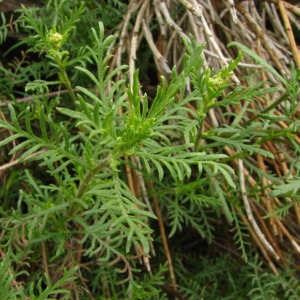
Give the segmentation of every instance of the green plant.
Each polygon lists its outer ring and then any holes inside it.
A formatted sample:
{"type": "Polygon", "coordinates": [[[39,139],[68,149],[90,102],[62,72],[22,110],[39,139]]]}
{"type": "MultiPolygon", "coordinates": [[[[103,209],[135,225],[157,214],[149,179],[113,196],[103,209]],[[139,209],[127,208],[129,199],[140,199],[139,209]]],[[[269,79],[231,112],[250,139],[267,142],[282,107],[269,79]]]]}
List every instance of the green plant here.
{"type": "MultiPolygon", "coordinates": [[[[271,186],[260,185],[267,178],[276,186],[270,196],[295,197],[298,190],[297,179],[280,178],[256,165],[252,157],[263,157],[271,161],[275,155],[263,146],[267,141],[285,138],[291,141],[299,129],[296,117],[299,71],[291,67],[291,78],[284,78],[265,62],[240,45],[233,44],[255,59],[281,82],[286,90],[278,100],[263,110],[249,108],[254,99],[266,97],[282,90],[261,81],[245,86],[231,83],[234,70],[242,59],[241,53],[218,72],[204,67],[203,53],[205,45],[199,45],[193,35],[182,37],[185,48],[182,71],[173,66],[171,79],[162,78],[153,101],[142,93],[138,70],[130,74],[126,65],[111,67],[117,36],[105,33],[103,22],[89,25],[91,14],[89,5],[104,9],[106,5],[94,3],[80,4],[73,9],[67,1],[48,1],[55,8],[54,19],[37,18],[34,11],[23,8],[22,21],[29,36],[20,43],[29,47],[23,61],[16,63],[16,69],[1,67],[1,97],[13,97],[13,102],[1,104],[0,128],[1,132],[0,150],[4,158],[8,153],[17,167],[3,181],[4,187],[1,191],[1,251],[3,272],[0,283],[5,298],[61,299],[168,299],[168,293],[193,299],[237,299],[245,294],[258,299],[279,293],[297,294],[294,277],[289,281],[280,275],[275,289],[269,282],[275,278],[268,271],[260,272],[263,266],[257,259],[254,263],[248,229],[253,227],[244,221],[247,214],[243,177],[235,175],[234,166],[242,173],[240,161],[255,175],[257,186],[249,188],[249,195],[255,199],[264,213],[258,194],[267,192],[271,186]],[[206,248],[220,237],[228,243],[230,236],[229,231],[234,231],[233,237],[245,262],[225,257],[213,258],[185,251],[196,240],[197,246],[206,248]],[[171,274],[172,262],[161,255],[154,258],[153,243],[160,253],[167,253],[163,232],[155,231],[157,218],[163,222],[168,234],[178,286],[171,274]],[[225,111],[224,118],[231,119],[231,124],[208,125],[209,114],[219,109],[225,111]],[[286,101],[286,116],[272,116],[273,110],[286,101]],[[31,64],[26,60],[27,53],[39,53],[39,59],[31,64]],[[288,121],[288,128],[278,130],[277,121],[288,121]],[[144,190],[131,183],[130,176],[134,176],[144,190]],[[21,95],[32,102],[15,100],[15,95],[21,95]],[[240,114],[234,113],[228,108],[241,106],[240,114]],[[157,198],[154,214],[150,197],[157,198]],[[240,267],[242,274],[238,280],[233,275],[240,267]],[[226,232],[224,239],[219,232],[221,228],[226,232]],[[16,89],[16,82],[25,89],[16,89]],[[252,286],[246,284],[252,278],[252,286]]],[[[107,1],[110,7],[113,3],[121,9],[125,9],[120,1],[107,1]]],[[[279,216],[275,209],[265,217],[279,216]]],[[[285,216],[291,204],[283,207],[285,216]]],[[[263,223],[263,219],[258,212],[256,216],[263,223]]],[[[111,20],[106,10],[102,14],[111,20]]]]}
{"type": "MultiPolygon", "coordinates": [[[[218,161],[226,157],[222,154],[208,154],[204,152],[190,152],[194,144],[189,142],[172,146],[173,130],[178,135],[186,130],[184,125],[189,121],[188,117],[180,112],[185,110],[184,105],[195,97],[184,97],[185,78],[191,71],[191,65],[201,53],[202,47],[194,53],[192,58],[186,58],[187,68],[178,76],[174,67],[171,81],[168,86],[164,78],[151,107],[148,108],[147,95],[141,96],[138,80],[138,72],[135,73],[133,86],[127,86],[126,79],[111,82],[117,75],[128,67],[122,66],[109,72],[108,63],[112,56],[106,52],[116,37],[111,35],[104,39],[104,27],[100,22],[97,29],[92,29],[94,42],[80,51],[96,65],[96,75],[82,66],[76,65],[77,58],[71,59],[64,45],[83,11],[83,5],[60,26],[45,30],[41,23],[37,21],[31,11],[25,10],[24,18],[29,28],[38,34],[33,37],[36,51],[44,50],[57,72],[58,79],[51,82],[39,79],[27,84],[26,91],[43,92],[45,87],[61,84],[65,86],[72,101],[71,108],[49,106],[41,101],[26,108],[18,113],[12,104],[8,105],[11,121],[1,120],[1,127],[12,133],[0,142],[1,147],[14,142],[15,146],[10,150],[9,154],[18,156],[20,161],[26,164],[40,161],[39,165],[50,178],[48,186],[38,181],[32,172],[25,170],[27,191],[21,191],[12,215],[1,221],[6,224],[7,237],[2,240],[2,245],[15,251],[17,246],[11,241],[22,238],[28,252],[32,254],[37,262],[39,254],[44,254],[40,246],[52,245],[52,251],[42,259],[69,271],[78,266],[85,256],[100,265],[116,266],[111,276],[117,280],[122,277],[123,289],[109,289],[112,298],[126,295],[130,298],[140,298],[142,285],[135,283],[134,264],[128,256],[135,246],[138,255],[146,257],[150,252],[151,232],[148,223],[148,218],[155,218],[143,202],[135,197],[130,190],[123,175],[124,165],[123,157],[133,155],[141,160],[148,174],[154,175],[153,167],[157,170],[160,181],[168,171],[174,180],[182,180],[191,176],[191,167],[213,169],[214,174],[222,173],[230,185],[234,186],[230,176],[232,169],[218,161]],[[74,65],[76,70],[88,78],[95,86],[94,92],[83,86],[77,86],[75,93],[67,70],[74,65]],[[73,239],[78,249],[70,254],[71,264],[62,261],[65,253],[64,247],[70,247],[73,239]],[[123,265],[125,273],[120,274],[117,265],[123,265]],[[179,101],[175,101],[175,95],[180,91],[181,97],[179,101]],[[170,120],[181,125],[165,125],[170,120]],[[107,92],[108,84],[112,84],[111,89],[107,92]],[[123,114],[119,115],[119,110],[123,110],[123,114]],[[125,281],[128,285],[125,292],[125,281]],[[171,133],[166,135],[166,129],[171,133]]],[[[60,284],[67,284],[70,278],[61,274],[60,284]]],[[[146,297],[159,292],[146,289],[142,297],[146,297]]],[[[44,292],[38,288],[39,297],[46,297],[44,292]]],[[[50,270],[45,270],[48,281],[50,270]]],[[[30,289],[31,296],[36,292],[30,289]]],[[[100,293],[99,286],[96,293],[100,293]]]]}
{"type": "Polygon", "coordinates": [[[248,278],[251,279],[251,288],[247,294],[252,299],[283,299],[281,298],[297,299],[299,296],[299,287],[296,282],[298,282],[296,278],[287,273],[282,275],[278,277],[271,273],[264,271],[263,272],[262,263],[258,261],[258,258],[256,254],[253,261],[249,263],[249,267],[253,269],[248,272],[248,278]]]}

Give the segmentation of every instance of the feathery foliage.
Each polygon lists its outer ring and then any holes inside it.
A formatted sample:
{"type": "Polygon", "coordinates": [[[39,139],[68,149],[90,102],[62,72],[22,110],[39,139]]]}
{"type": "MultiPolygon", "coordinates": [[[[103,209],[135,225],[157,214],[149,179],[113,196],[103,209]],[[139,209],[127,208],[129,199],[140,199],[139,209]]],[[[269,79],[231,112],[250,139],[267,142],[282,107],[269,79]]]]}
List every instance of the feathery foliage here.
{"type": "MultiPolygon", "coordinates": [[[[207,69],[203,52],[207,45],[198,43],[193,35],[181,37],[185,49],[182,66],[173,66],[169,78],[162,76],[153,99],[143,90],[138,69],[132,73],[126,64],[114,65],[116,46],[123,41],[116,35],[106,33],[116,28],[127,7],[123,2],[114,0],[100,3],[93,1],[80,2],[76,8],[67,1],[51,1],[41,10],[22,8],[22,15],[16,23],[28,35],[17,45],[29,47],[24,59],[13,68],[0,66],[1,99],[13,99],[0,105],[0,145],[1,163],[6,164],[10,159],[17,168],[4,172],[3,187],[0,192],[1,238],[0,289],[5,299],[169,299],[169,295],[189,299],[238,299],[245,295],[254,299],[289,297],[295,300],[298,293],[297,275],[288,278],[285,274],[277,277],[264,269],[262,264],[251,250],[251,224],[245,222],[250,212],[241,200],[245,195],[235,162],[241,160],[257,181],[257,185],[269,180],[271,185],[254,186],[248,196],[260,203],[260,194],[286,199],[271,211],[263,211],[264,219],[287,216],[292,206],[298,203],[299,176],[287,174],[280,179],[270,171],[260,169],[252,157],[274,160],[276,154],[264,145],[268,142],[285,138],[292,142],[299,129],[299,121],[294,113],[298,106],[299,84],[299,71],[291,64],[291,78],[285,78],[262,59],[246,47],[236,42],[229,44],[238,48],[237,57],[219,70],[207,69]],[[232,80],[244,54],[248,55],[270,73],[282,84],[284,91],[264,81],[254,81],[250,86],[238,85],[232,80]],[[213,249],[219,238],[225,245],[232,239],[237,249],[232,249],[234,260],[227,255],[217,257],[188,251],[192,249],[213,249]],[[158,254],[167,252],[161,226],[159,232],[156,227],[157,219],[164,224],[173,257],[178,286],[172,280],[170,259],[158,254]],[[280,98],[260,112],[252,108],[253,99],[263,99],[281,92],[280,98]],[[224,118],[231,119],[230,123],[212,126],[209,117],[218,109],[225,111],[224,118]],[[272,110],[283,103],[286,115],[274,115],[272,110]],[[102,17],[102,22],[94,23],[91,16],[102,17]],[[276,125],[283,120],[288,126],[281,129],[276,125]],[[34,55],[32,62],[26,55],[34,55]],[[220,227],[227,236],[221,236],[220,227]],[[242,276],[234,276],[239,270],[242,276]],[[54,13],[49,17],[50,8],[54,13]]],[[[3,13],[0,31],[0,43],[5,41],[8,26],[3,13]]],[[[298,159],[294,159],[295,170],[299,172],[298,159]]]]}

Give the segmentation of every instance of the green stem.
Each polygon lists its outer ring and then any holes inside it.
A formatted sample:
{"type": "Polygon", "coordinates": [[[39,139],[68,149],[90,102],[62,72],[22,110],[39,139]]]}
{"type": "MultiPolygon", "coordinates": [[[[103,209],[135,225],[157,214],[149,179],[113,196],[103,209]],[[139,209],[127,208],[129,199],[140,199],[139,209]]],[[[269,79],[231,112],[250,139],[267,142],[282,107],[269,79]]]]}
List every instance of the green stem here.
{"type": "Polygon", "coordinates": [[[68,76],[65,70],[65,68],[61,67],[61,64],[60,67],[60,72],[61,76],[70,96],[74,103],[77,101],[77,98],[74,92],[70,83],[69,77],[68,76]]]}
{"type": "Polygon", "coordinates": [[[265,109],[259,113],[254,116],[246,122],[242,124],[240,124],[244,127],[246,127],[250,125],[255,119],[259,117],[260,114],[264,114],[268,112],[274,108],[276,108],[279,104],[287,99],[289,95],[286,92],[285,94],[281,96],[278,100],[273,103],[265,109]]]}
{"type": "Polygon", "coordinates": [[[85,191],[88,185],[88,184],[94,175],[98,173],[108,165],[110,160],[110,156],[109,156],[104,159],[95,167],[93,171],[89,172],[84,179],[80,186],[76,197],[79,198],[81,198],[85,191]]]}
{"type": "Polygon", "coordinates": [[[68,76],[66,72],[66,68],[64,63],[63,63],[61,58],[58,53],[57,55],[53,55],[54,58],[58,66],[59,70],[60,79],[61,79],[63,83],[66,87],[70,96],[74,103],[77,101],[77,98],[73,90],[68,76]]]}
{"type": "Polygon", "coordinates": [[[200,127],[197,133],[197,135],[195,143],[195,151],[198,151],[199,149],[200,142],[202,137],[203,129],[204,120],[201,120],[200,123],[200,127]]]}
{"type": "MultiPolygon", "coordinates": [[[[87,188],[89,183],[95,174],[97,174],[105,168],[109,163],[111,156],[110,158],[110,155],[105,158],[91,171],[86,175],[79,188],[77,193],[76,198],[81,198],[85,192],[87,188]]],[[[74,204],[74,205],[70,207],[66,216],[68,217],[66,218],[72,218],[80,209],[80,205],[78,204],[74,204]]]]}

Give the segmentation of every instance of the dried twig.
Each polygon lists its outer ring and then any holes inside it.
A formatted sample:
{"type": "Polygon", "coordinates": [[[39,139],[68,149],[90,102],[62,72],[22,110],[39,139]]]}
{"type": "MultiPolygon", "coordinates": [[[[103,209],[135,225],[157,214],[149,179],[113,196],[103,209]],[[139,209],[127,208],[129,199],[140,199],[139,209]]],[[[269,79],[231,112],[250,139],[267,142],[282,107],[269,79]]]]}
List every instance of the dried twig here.
{"type": "MultiPolygon", "coordinates": [[[[51,98],[57,97],[61,95],[66,94],[70,91],[67,90],[59,90],[61,91],[57,91],[48,93],[42,95],[38,95],[30,96],[22,98],[18,98],[15,100],[4,100],[4,101],[0,103],[0,107],[2,106],[6,106],[9,104],[14,104],[15,102],[20,103],[30,102],[36,100],[36,99],[51,98]]],[[[77,92],[77,90],[73,88],[73,92],[77,92]]]]}
{"type": "Polygon", "coordinates": [[[280,258],[271,245],[267,240],[264,235],[261,231],[255,220],[250,206],[245,183],[244,170],[243,161],[240,159],[238,159],[239,175],[240,186],[244,205],[248,218],[249,221],[252,226],[254,231],[257,235],[259,239],[267,250],[274,256],[276,260],[280,260],[280,258]]]}
{"type": "Polygon", "coordinates": [[[298,48],[296,44],[294,36],[289,19],[283,1],[279,1],[278,4],[285,27],[290,44],[293,55],[297,68],[300,68],[300,57],[298,48]]]}

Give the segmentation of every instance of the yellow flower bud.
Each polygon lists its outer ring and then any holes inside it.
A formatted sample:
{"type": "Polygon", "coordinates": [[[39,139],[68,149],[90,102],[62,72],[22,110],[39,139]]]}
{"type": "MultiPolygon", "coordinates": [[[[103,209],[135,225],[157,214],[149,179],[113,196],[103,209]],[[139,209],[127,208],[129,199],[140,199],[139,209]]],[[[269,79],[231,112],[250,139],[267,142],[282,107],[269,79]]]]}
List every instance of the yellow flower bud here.
{"type": "Polygon", "coordinates": [[[53,47],[53,49],[57,50],[61,50],[60,49],[62,45],[63,36],[60,33],[56,32],[51,32],[48,36],[48,40],[49,44],[53,47]]]}

